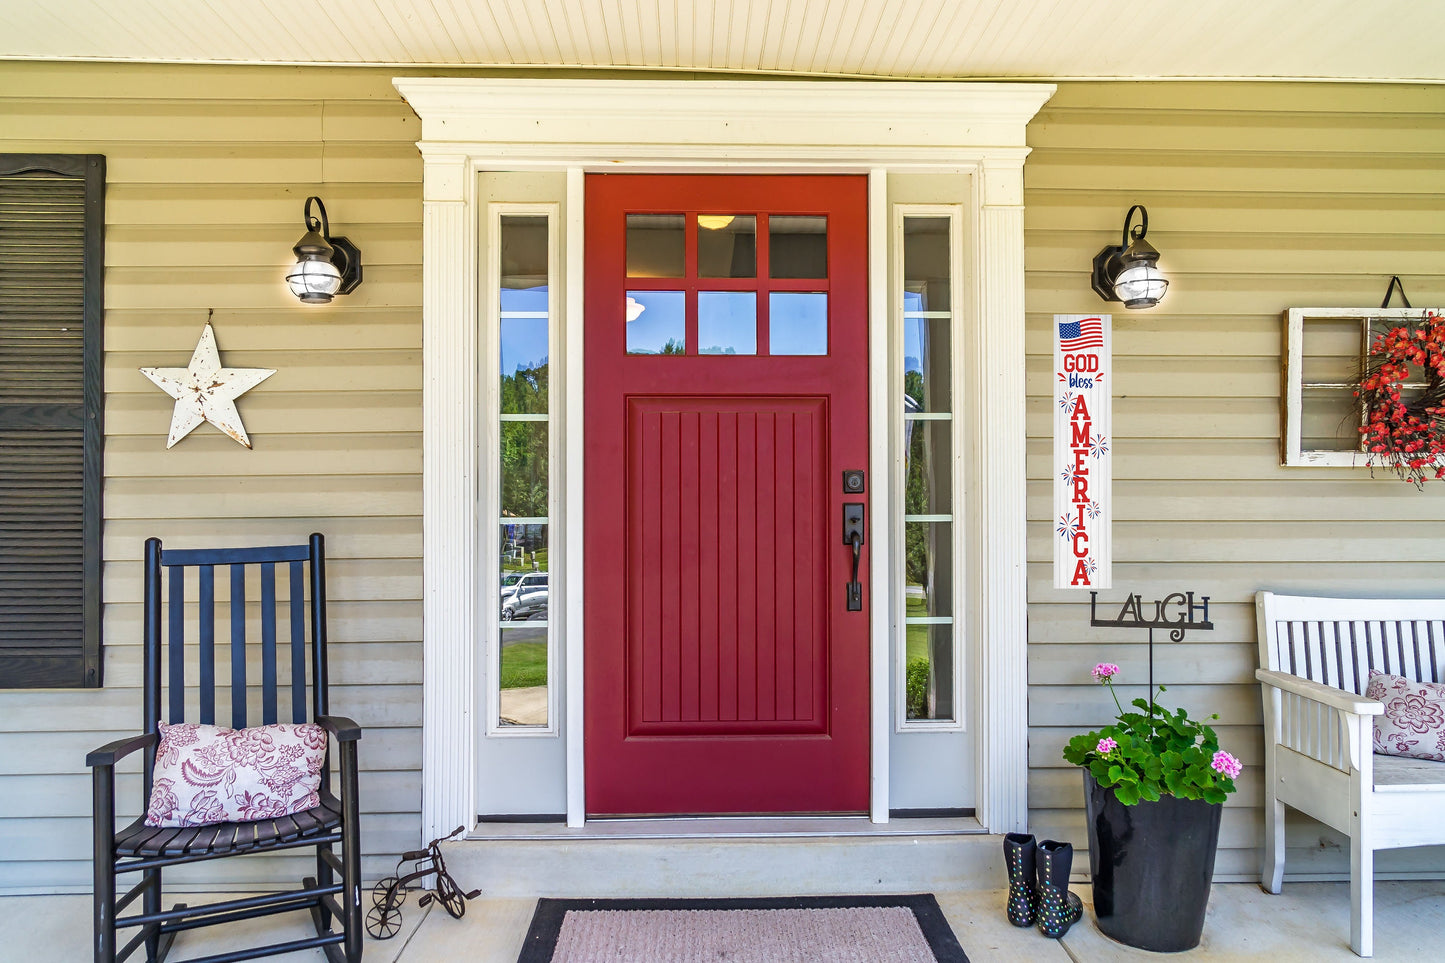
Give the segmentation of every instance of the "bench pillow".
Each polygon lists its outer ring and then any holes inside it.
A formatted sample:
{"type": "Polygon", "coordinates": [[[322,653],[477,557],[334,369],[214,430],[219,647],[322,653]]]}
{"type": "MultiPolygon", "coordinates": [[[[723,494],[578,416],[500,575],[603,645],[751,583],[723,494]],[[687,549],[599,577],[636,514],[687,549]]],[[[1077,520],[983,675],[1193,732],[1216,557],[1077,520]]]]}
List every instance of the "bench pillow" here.
{"type": "Polygon", "coordinates": [[[187,827],[276,818],[319,806],[320,773],[326,752],[326,731],[316,724],[279,724],[239,729],[192,723],[161,725],[152,783],[153,787],[144,824],[157,827],[187,827]]]}
{"type": "Polygon", "coordinates": [[[1404,677],[1375,671],[1371,673],[1364,695],[1384,703],[1384,714],[1374,717],[1373,750],[1381,754],[1445,761],[1445,684],[1415,682],[1404,677]]]}

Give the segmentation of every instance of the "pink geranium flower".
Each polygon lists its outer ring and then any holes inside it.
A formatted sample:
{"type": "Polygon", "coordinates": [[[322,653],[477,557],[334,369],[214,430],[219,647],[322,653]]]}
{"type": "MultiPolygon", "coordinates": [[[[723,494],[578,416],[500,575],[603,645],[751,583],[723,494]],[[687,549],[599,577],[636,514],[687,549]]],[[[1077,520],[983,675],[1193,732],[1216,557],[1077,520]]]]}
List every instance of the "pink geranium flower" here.
{"type": "Polygon", "coordinates": [[[1242,770],[1242,764],[1227,751],[1221,750],[1215,752],[1210,766],[1218,772],[1232,779],[1238,777],[1242,770]]]}
{"type": "Polygon", "coordinates": [[[1117,743],[1112,737],[1104,737],[1097,742],[1096,751],[1101,754],[1107,754],[1117,748],[1117,743]]]}
{"type": "Polygon", "coordinates": [[[1110,680],[1121,671],[1117,664],[1109,663],[1099,663],[1092,670],[1092,675],[1095,680],[1102,683],[1110,680]]]}

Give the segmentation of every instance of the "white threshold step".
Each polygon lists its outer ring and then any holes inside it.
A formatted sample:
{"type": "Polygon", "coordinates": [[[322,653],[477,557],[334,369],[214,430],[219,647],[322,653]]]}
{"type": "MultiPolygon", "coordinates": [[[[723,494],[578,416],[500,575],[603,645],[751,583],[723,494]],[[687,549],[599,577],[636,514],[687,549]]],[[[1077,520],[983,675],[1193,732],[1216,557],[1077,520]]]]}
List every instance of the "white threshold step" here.
{"type": "Polygon", "coordinates": [[[999,888],[1006,885],[1001,836],[983,833],[974,819],[899,820],[873,825],[865,819],[741,819],[599,820],[573,830],[559,824],[482,824],[469,838],[444,845],[447,866],[463,890],[480,888],[486,896],[503,898],[676,897],[728,897],[892,893],[999,888]]]}

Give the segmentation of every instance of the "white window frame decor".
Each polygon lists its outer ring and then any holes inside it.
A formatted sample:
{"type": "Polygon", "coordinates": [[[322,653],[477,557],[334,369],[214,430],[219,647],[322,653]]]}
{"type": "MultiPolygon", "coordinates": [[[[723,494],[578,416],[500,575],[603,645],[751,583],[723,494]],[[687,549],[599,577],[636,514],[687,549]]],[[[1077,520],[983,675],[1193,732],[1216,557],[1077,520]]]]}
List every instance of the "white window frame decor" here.
{"type": "Polygon", "coordinates": [[[1305,391],[1311,388],[1350,389],[1356,386],[1356,381],[1334,382],[1303,382],[1304,346],[1306,327],[1312,321],[1355,321],[1360,327],[1359,353],[1351,359],[1355,373],[1363,367],[1373,340],[1371,325],[1395,326],[1419,321],[1426,311],[1418,308],[1292,308],[1284,312],[1284,348],[1282,426],[1282,465],[1289,466],[1333,467],[1364,467],[1368,459],[1362,444],[1352,450],[1306,449],[1302,447],[1303,400],[1305,391]]]}
{"type": "MultiPolygon", "coordinates": [[[[968,502],[954,509],[968,520],[967,638],[979,640],[973,696],[980,727],[975,754],[976,817],[991,832],[1020,831],[1027,823],[1026,529],[1025,468],[1023,165],[1027,155],[1026,126],[1055,90],[1054,85],[1019,83],[398,78],[394,84],[421,119],[423,180],[423,557],[424,677],[422,839],[475,823],[477,675],[478,603],[478,449],[478,173],[498,171],[566,171],[562,338],[569,359],[583,358],[583,216],[585,175],[590,172],[855,174],[869,177],[870,541],[873,545],[870,646],[871,818],[888,819],[892,573],[892,497],[890,478],[888,172],[967,174],[975,191],[965,226],[972,288],[965,313],[978,321],[959,336],[972,373],[955,405],[969,448],[968,502]]],[[[582,366],[563,359],[566,374],[553,370],[563,397],[560,464],[552,466],[561,501],[551,543],[566,571],[567,593],[549,608],[564,648],[562,713],[568,824],[585,823],[583,618],[582,366]]]]}
{"type": "Polygon", "coordinates": [[[893,619],[898,628],[894,636],[895,731],[965,731],[970,708],[964,670],[968,657],[963,609],[967,589],[966,518],[959,506],[967,505],[961,452],[966,441],[959,429],[959,401],[965,397],[965,357],[959,346],[964,342],[967,319],[964,308],[969,292],[969,280],[965,267],[963,205],[899,203],[893,205],[891,244],[894,300],[892,329],[896,334],[890,362],[899,378],[899,389],[892,392],[890,417],[898,438],[892,482],[895,487],[897,526],[893,568],[893,619]],[[904,232],[906,218],[948,218],[949,226],[950,303],[946,311],[931,310],[923,316],[951,322],[949,371],[951,376],[949,412],[908,413],[904,411],[902,386],[906,311],[904,232]],[[950,625],[954,652],[952,680],[955,718],[944,720],[907,718],[907,630],[909,625],[950,625]],[[910,522],[949,522],[953,577],[948,587],[953,615],[946,617],[911,617],[907,616],[905,544],[906,525],[910,522]],[[948,467],[951,512],[945,515],[912,516],[905,514],[906,459],[905,430],[908,420],[924,423],[944,421],[949,425],[951,463],[948,467]]]}
{"type": "MultiPolygon", "coordinates": [[[[560,205],[553,203],[517,203],[489,202],[486,211],[487,251],[482,381],[486,407],[482,418],[486,434],[481,447],[479,472],[484,479],[496,478],[497,484],[483,485],[484,511],[481,532],[483,570],[481,611],[491,616],[482,620],[487,669],[482,673],[487,685],[485,731],[487,737],[519,738],[553,736],[559,732],[557,701],[557,620],[550,616],[540,624],[546,633],[547,725],[500,725],[499,671],[504,623],[497,618],[500,608],[500,568],[501,486],[497,461],[500,450],[500,424],[509,421],[541,422],[548,425],[548,512],[545,518],[516,519],[517,523],[540,523],[546,525],[549,561],[556,557],[558,490],[556,467],[560,464],[557,414],[561,392],[550,368],[559,340],[558,306],[560,205]],[[546,314],[549,356],[548,405],[546,415],[509,415],[501,413],[500,366],[501,303],[501,244],[502,218],[514,216],[544,218],[547,226],[548,296],[546,314]]],[[[548,571],[549,600],[566,598],[563,572],[548,571]]]]}

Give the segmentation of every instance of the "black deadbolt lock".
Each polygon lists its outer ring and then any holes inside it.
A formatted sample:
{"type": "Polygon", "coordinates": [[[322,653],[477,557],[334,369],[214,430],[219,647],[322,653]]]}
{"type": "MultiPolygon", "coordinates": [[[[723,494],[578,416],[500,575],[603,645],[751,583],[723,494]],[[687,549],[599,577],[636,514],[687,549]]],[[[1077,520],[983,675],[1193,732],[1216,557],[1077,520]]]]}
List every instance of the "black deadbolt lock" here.
{"type": "Polygon", "coordinates": [[[865,472],[862,470],[845,470],[843,473],[843,490],[845,494],[858,494],[865,492],[865,472]]]}

